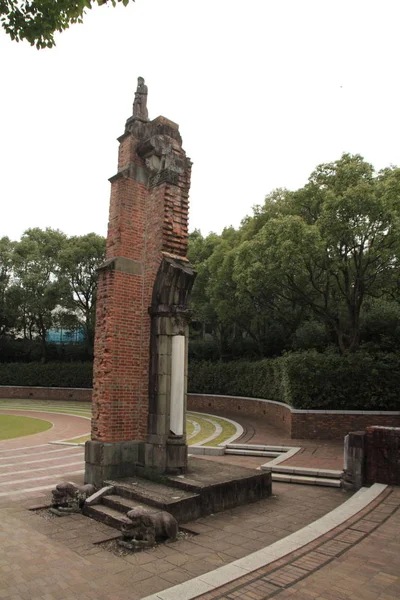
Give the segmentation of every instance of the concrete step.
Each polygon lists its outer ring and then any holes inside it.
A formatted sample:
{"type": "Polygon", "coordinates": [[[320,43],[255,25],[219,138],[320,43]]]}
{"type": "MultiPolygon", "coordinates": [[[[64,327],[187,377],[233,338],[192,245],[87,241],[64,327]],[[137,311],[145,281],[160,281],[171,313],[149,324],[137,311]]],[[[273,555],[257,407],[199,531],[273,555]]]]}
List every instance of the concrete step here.
{"type": "Polygon", "coordinates": [[[281,453],[287,452],[287,451],[291,450],[291,447],[285,446],[270,445],[252,444],[247,444],[233,443],[231,444],[227,444],[226,447],[228,449],[241,449],[245,450],[247,449],[254,450],[267,451],[271,451],[281,453]]]}
{"type": "Polygon", "coordinates": [[[109,526],[119,530],[122,524],[121,520],[124,516],[124,514],[115,509],[105,505],[99,504],[100,505],[89,506],[85,506],[83,511],[85,515],[90,517],[109,526]]]}
{"type": "Polygon", "coordinates": [[[292,483],[310,485],[315,485],[340,488],[341,484],[340,480],[331,478],[321,477],[304,476],[291,474],[277,473],[272,472],[272,481],[284,483],[292,483]]]}
{"type": "Polygon", "coordinates": [[[185,522],[199,517],[201,513],[201,502],[198,494],[175,488],[171,485],[144,479],[136,477],[122,479],[117,481],[107,481],[104,485],[113,485],[115,490],[115,494],[104,498],[104,504],[122,511],[126,513],[130,506],[141,505],[148,508],[152,507],[161,510],[165,510],[170,513],[180,522],[185,522]]]}
{"type": "Polygon", "coordinates": [[[266,451],[262,450],[250,449],[234,449],[227,447],[225,449],[225,454],[235,455],[242,456],[251,456],[268,457],[272,457],[274,458],[279,456],[282,454],[280,452],[266,451]]]}
{"type": "Polygon", "coordinates": [[[323,469],[303,467],[290,466],[280,465],[272,466],[272,472],[275,473],[291,474],[295,475],[325,478],[336,479],[341,479],[343,472],[342,470],[323,469]]]}
{"type": "Polygon", "coordinates": [[[122,516],[134,508],[140,507],[144,507],[150,512],[159,510],[158,508],[152,507],[131,499],[127,499],[117,494],[112,494],[114,495],[105,496],[102,501],[102,505],[110,508],[122,514],[120,515],[122,516]]]}

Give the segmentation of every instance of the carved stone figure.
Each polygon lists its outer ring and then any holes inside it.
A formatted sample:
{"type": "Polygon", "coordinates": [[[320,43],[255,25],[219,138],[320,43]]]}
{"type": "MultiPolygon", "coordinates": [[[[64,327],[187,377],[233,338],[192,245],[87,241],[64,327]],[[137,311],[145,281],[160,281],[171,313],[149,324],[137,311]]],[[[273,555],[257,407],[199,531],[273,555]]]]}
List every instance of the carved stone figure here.
{"type": "Polygon", "coordinates": [[[121,531],[124,539],[120,541],[120,544],[128,548],[133,549],[140,547],[149,547],[154,545],[157,539],[161,538],[175,540],[179,529],[176,519],[169,513],[165,511],[151,512],[141,508],[135,508],[128,512],[125,518],[122,519],[121,531]]]}
{"type": "Polygon", "coordinates": [[[70,482],[65,482],[58,484],[52,492],[52,506],[66,512],[81,512],[83,506],[86,499],[93,494],[96,490],[95,486],[88,484],[79,486],[70,482]]]}
{"type": "Polygon", "coordinates": [[[138,83],[134,101],[133,106],[133,117],[144,121],[148,121],[150,119],[148,118],[147,101],[148,89],[144,82],[144,78],[138,76],[138,83]]]}

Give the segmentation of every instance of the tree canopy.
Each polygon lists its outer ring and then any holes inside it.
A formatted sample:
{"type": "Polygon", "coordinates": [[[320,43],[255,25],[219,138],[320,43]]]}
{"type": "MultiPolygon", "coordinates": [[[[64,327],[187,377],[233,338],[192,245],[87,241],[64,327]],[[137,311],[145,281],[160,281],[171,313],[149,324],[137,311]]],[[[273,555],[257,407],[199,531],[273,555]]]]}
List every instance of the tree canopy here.
{"type": "Polygon", "coordinates": [[[82,22],[85,12],[95,4],[99,5],[110,4],[114,6],[119,2],[126,6],[131,0],[0,0],[0,21],[2,26],[11,39],[16,41],[27,40],[31,45],[35,45],[38,49],[55,46],[54,35],[56,31],[60,32],[66,29],[72,24],[82,22]]]}
{"type": "Polygon", "coordinates": [[[97,280],[97,269],[104,260],[105,248],[105,238],[94,233],[81,236],[68,237],[59,230],[34,228],[26,230],[18,242],[12,242],[6,237],[0,239],[0,334],[10,339],[40,340],[42,357],[46,359],[48,344],[48,333],[50,329],[61,329],[71,332],[79,329],[84,331],[88,357],[92,355],[93,345],[97,280]]]}
{"type": "MultiPolygon", "coordinates": [[[[279,189],[268,194],[263,205],[254,207],[253,214],[245,218],[237,229],[228,226],[221,234],[211,233],[205,237],[197,229],[190,234],[188,257],[198,272],[191,299],[193,316],[190,350],[192,358],[256,358],[278,356],[286,351],[312,349],[350,354],[362,347],[369,351],[400,352],[400,169],[391,166],[378,172],[359,155],[344,154],[338,161],[317,166],[304,187],[294,191],[279,189]]],[[[6,237],[0,239],[0,339],[33,341],[41,346],[44,359],[48,350],[48,330],[56,328],[85,331],[86,357],[92,355],[98,267],[103,261],[106,239],[93,233],[70,237],[57,230],[32,228],[26,231],[19,241],[13,242],[6,237]]]]}
{"type": "Polygon", "coordinates": [[[203,239],[198,231],[193,242],[197,247],[213,248],[209,255],[197,249],[199,276],[193,291],[195,318],[206,321],[205,328],[229,355],[237,342],[251,341],[254,351],[263,356],[301,347],[336,346],[341,353],[353,352],[363,343],[377,338],[377,329],[371,326],[371,314],[379,315],[378,303],[396,325],[390,333],[385,327],[385,336],[398,336],[400,329],[399,310],[400,214],[400,169],[391,167],[378,172],[359,155],[344,154],[338,161],[317,166],[304,187],[296,191],[276,190],[266,197],[264,205],[255,207],[253,216],[247,217],[237,231],[226,230],[219,236],[213,234],[203,239]]]}

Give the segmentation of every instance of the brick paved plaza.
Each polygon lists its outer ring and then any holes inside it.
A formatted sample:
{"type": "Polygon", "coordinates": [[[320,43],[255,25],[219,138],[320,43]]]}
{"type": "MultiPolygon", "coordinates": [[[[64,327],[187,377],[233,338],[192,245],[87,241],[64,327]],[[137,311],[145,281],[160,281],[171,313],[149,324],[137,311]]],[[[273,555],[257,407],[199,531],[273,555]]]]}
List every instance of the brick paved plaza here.
{"type": "MultiPolygon", "coordinates": [[[[79,515],[47,519],[37,512],[26,510],[34,505],[48,504],[50,487],[64,479],[81,483],[83,479],[83,451],[81,447],[53,445],[49,442],[85,434],[89,426],[84,418],[69,415],[36,413],[54,422],[54,428],[40,434],[2,442],[0,448],[0,597],[9,600],[138,600],[184,582],[260,550],[304,527],[342,504],[350,496],[338,489],[274,483],[272,497],[254,504],[197,520],[184,526],[198,535],[140,553],[117,556],[98,544],[115,536],[115,530],[79,515]]],[[[202,596],[202,600],[260,600],[269,597],[329,600],[338,599],[393,600],[400,596],[400,490],[384,494],[369,508],[341,528],[277,562],[202,596]]],[[[303,442],[303,450],[297,458],[297,465],[314,464],[335,468],[342,459],[340,445],[303,442]]],[[[276,443],[266,426],[243,419],[246,441],[276,443]]],[[[213,458],[256,467],[260,458],[226,456],[213,458]]]]}

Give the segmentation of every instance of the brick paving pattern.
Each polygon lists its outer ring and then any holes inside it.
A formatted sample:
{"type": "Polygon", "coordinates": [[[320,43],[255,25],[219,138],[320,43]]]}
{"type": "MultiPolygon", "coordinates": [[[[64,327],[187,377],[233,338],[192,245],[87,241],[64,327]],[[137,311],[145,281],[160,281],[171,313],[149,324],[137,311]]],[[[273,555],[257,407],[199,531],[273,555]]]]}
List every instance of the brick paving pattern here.
{"type": "MultiPolygon", "coordinates": [[[[341,504],[349,496],[337,489],[274,483],[272,498],[202,519],[185,526],[199,535],[188,539],[132,555],[116,556],[97,544],[115,536],[115,530],[79,515],[47,520],[26,509],[28,505],[49,503],[49,490],[62,479],[83,482],[83,473],[74,474],[75,462],[83,461],[83,448],[51,445],[52,440],[70,438],[87,432],[87,421],[68,415],[42,415],[56,423],[54,428],[41,434],[2,442],[0,449],[0,600],[137,600],[222,566],[262,548],[300,529],[341,504]]],[[[334,531],[331,538],[325,536],[293,554],[199,598],[203,600],[260,600],[269,598],[307,600],[393,600],[400,597],[400,489],[396,488],[385,499],[347,522],[345,526],[334,531]]],[[[298,458],[314,468],[319,461],[324,468],[340,468],[341,450],[332,443],[308,443],[303,440],[304,450],[298,458]]],[[[272,434],[265,425],[240,419],[246,430],[245,435],[251,443],[284,443],[284,438],[272,434]]],[[[239,464],[255,467],[260,458],[225,456],[228,461],[243,459],[239,464]]]]}
{"type": "Polygon", "coordinates": [[[273,597],[281,600],[285,598],[329,600],[338,600],[345,599],[392,600],[400,598],[400,488],[395,488],[393,492],[389,492],[383,500],[379,499],[344,524],[305,547],[271,564],[210,592],[197,596],[197,600],[232,600],[237,597],[246,600],[266,600],[273,597]],[[353,572],[347,569],[347,564],[357,564],[357,569],[353,572]],[[347,583],[342,585],[344,566],[347,583]],[[327,576],[332,572],[337,573],[337,579],[327,576]],[[372,525],[364,531],[365,523],[372,525]],[[385,552],[387,561],[381,555],[381,551],[385,552]],[[364,577],[368,583],[361,586],[364,577]],[[360,555],[365,557],[365,561],[359,560],[360,555]]]}
{"type": "MultiPolygon", "coordinates": [[[[9,498],[0,499],[0,589],[0,598],[8,600],[88,600],[138,600],[150,594],[188,580],[247,555],[285,537],[341,504],[348,497],[339,490],[308,486],[296,486],[285,484],[274,484],[274,497],[243,507],[200,519],[184,526],[199,534],[193,537],[136,554],[116,556],[97,544],[116,535],[115,530],[80,515],[72,515],[46,521],[36,513],[26,510],[33,500],[12,503],[9,498]]],[[[35,500],[35,504],[49,502],[49,493],[35,500]]]]}
{"type": "MultiPolygon", "coordinates": [[[[56,481],[73,479],[77,477],[83,478],[84,468],[84,447],[56,445],[53,442],[87,434],[91,423],[85,418],[69,415],[43,412],[17,411],[9,411],[9,414],[39,418],[52,422],[54,426],[45,432],[24,437],[7,440],[0,442],[0,503],[5,500],[15,498],[32,498],[40,492],[51,489],[56,481]]],[[[0,411],[4,415],[8,411],[0,411]]]]}

